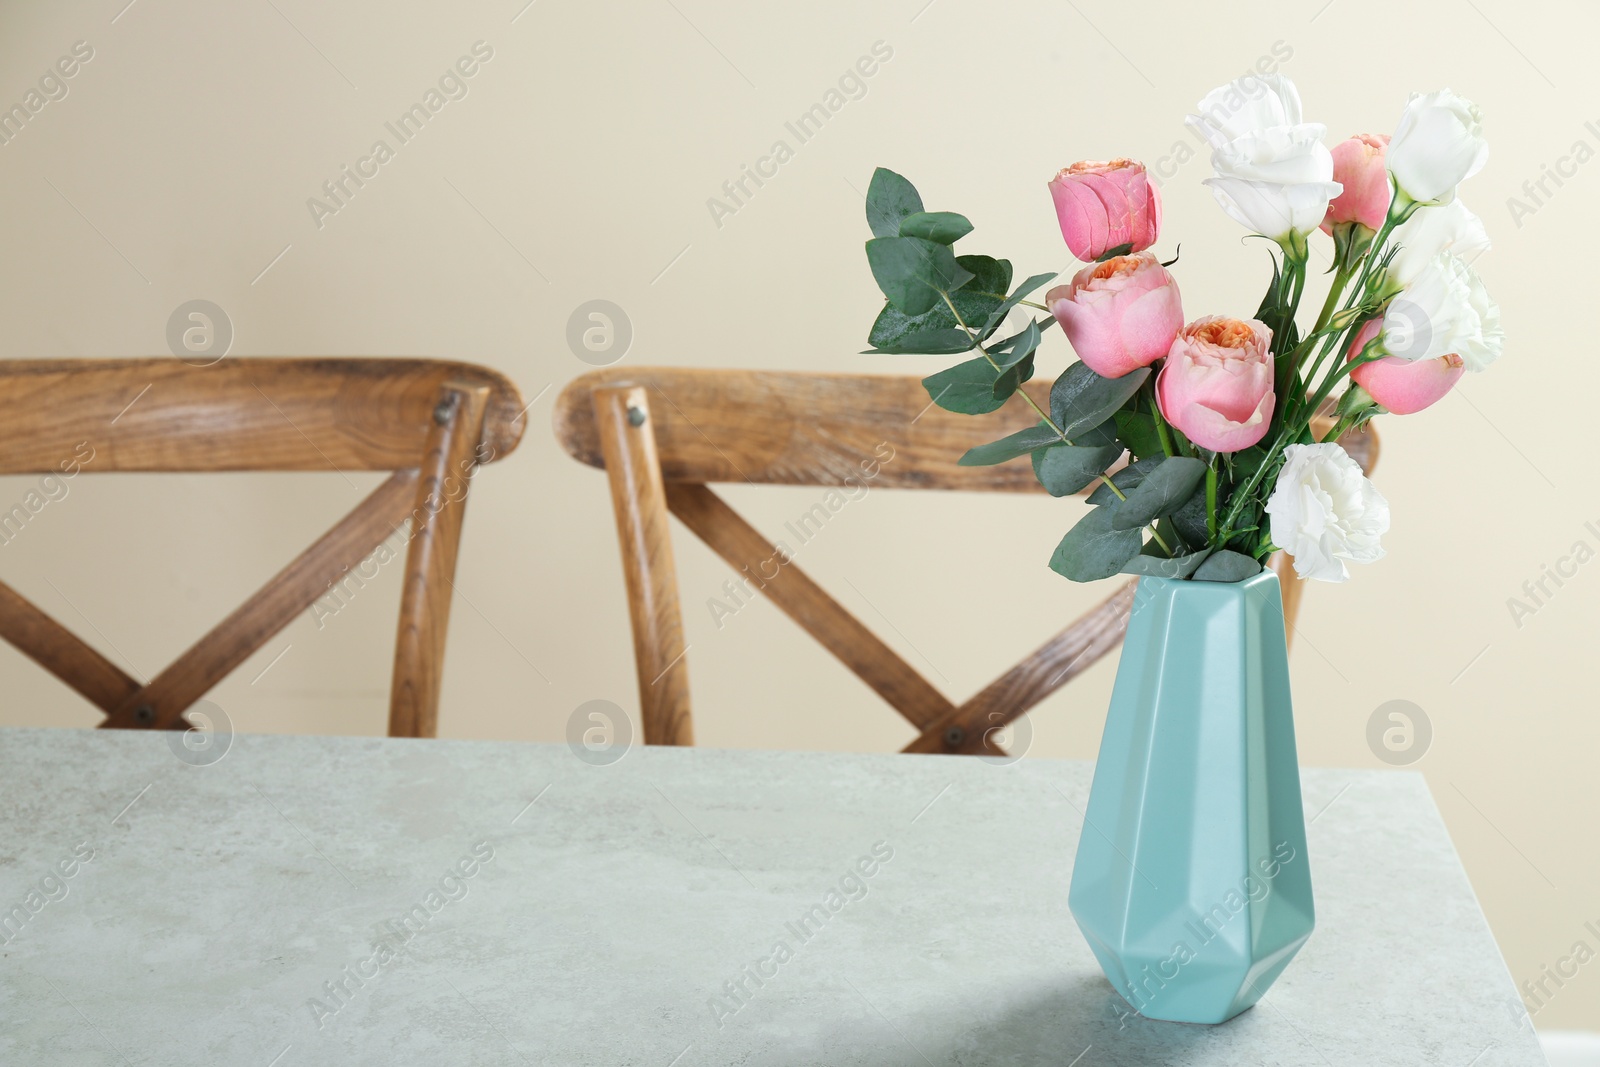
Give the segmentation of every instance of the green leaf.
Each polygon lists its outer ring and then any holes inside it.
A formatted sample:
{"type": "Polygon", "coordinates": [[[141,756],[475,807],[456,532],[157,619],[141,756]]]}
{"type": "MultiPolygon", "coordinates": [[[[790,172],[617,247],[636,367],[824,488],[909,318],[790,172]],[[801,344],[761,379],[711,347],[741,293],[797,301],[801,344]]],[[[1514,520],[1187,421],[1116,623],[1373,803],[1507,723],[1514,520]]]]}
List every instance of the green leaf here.
{"type": "Polygon", "coordinates": [[[1249,578],[1261,572],[1261,564],[1247,555],[1224,549],[1214,553],[1193,573],[1194,581],[1238,582],[1249,578]]]}
{"type": "MultiPolygon", "coordinates": [[[[1009,351],[1013,345],[1028,334],[1028,327],[1026,326],[1017,332],[999,340],[990,340],[988,344],[988,350],[992,353],[1009,351]]],[[[1054,320],[1040,320],[1029,323],[1042,333],[1054,320]]]]}
{"type": "Polygon", "coordinates": [[[1281,273],[1278,257],[1269,255],[1273,270],[1272,278],[1267,288],[1262,301],[1257,310],[1255,317],[1258,321],[1269,324],[1277,320],[1279,311],[1278,293],[1281,281],[1281,273]]]}
{"type": "Polygon", "coordinates": [[[1229,455],[1231,476],[1235,484],[1244,485],[1268,458],[1267,450],[1259,444],[1229,455]]]}
{"type": "Polygon", "coordinates": [[[1164,455],[1154,418],[1151,413],[1120,409],[1114,415],[1118,438],[1136,459],[1154,458],[1164,455]]]}
{"type": "Polygon", "coordinates": [[[1002,370],[1012,367],[1031,356],[1041,343],[1041,333],[1036,323],[1030,322],[1026,328],[1013,337],[989,349],[990,354],[1002,370]]]}
{"type": "Polygon", "coordinates": [[[972,336],[959,328],[910,331],[900,335],[894,343],[866,351],[861,354],[950,354],[971,350],[975,346],[972,336]]]}
{"type": "Polygon", "coordinates": [[[1135,574],[1176,579],[1184,579],[1190,577],[1212,553],[1210,547],[1199,551],[1170,558],[1154,555],[1141,554],[1132,558],[1123,566],[1121,573],[1135,574]]]}
{"type": "Polygon", "coordinates": [[[1081,361],[1070,366],[1054,383],[1050,396],[1052,416],[1067,437],[1074,438],[1082,431],[1098,426],[1109,418],[1136,393],[1150,374],[1149,367],[1139,368],[1119,378],[1111,379],[1100,376],[1081,361]]]}
{"type": "MultiPolygon", "coordinates": [[[[982,323],[1003,300],[1011,278],[1012,268],[1008,261],[980,255],[956,256],[956,264],[973,275],[972,279],[950,294],[957,311],[969,326],[982,323]]],[[[929,350],[912,348],[905,341],[906,335],[959,328],[959,323],[941,298],[930,310],[918,315],[909,315],[887,302],[869,332],[868,343],[881,352],[898,354],[929,350]]]]}
{"type": "Polygon", "coordinates": [[[923,384],[933,402],[944,409],[965,414],[985,414],[999,409],[1005,402],[1005,398],[995,399],[994,386],[998,376],[986,358],[978,357],[924,378],[923,384]]]}
{"type": "Polygon", "coordinates": [[[971,280],[972,274],[959,266],[949,246],[913,237],[879,237],[866,242],[867,256],[876,281],[888,301],[908,315],[920,315],[942,302],[940,290],[953,290],[971,280]]]}
{"type": "Polygon", "coordinates": [[[1186,501],[1205,477],[1207,465],[1197,458],[1173,456],[1156,465],[1126,497],[1117,509],[1115,524],[1119,529],[1138,529],[1174,511],[1186,501]]]}
{"type": "Polygon", "coordinates": [[[1031,353],[1020,362],[1002,371],[996,379],[992,390],[995,399],[1003,402],[1011,397],[1023,383],[1031,379],[1035,369],[1034,355],[1031,353]]]}
{"type": "Polygon", "coordinates": [[[994,397],[998,400],[1008,399],[1025,382],[1033,377],[1035,366],[1034,356],[1040,341],[1040,331],[1035,323],[1030,322],[1028,327],[989,350],[991,358],[1000,371],[993,388],[994,397]]]}
{"type": "MultiPolygon", "coordinates": [[[[957,263],[975,276],[952,296],[962,293],[980,295],[987,300],[992,299],[996,306],[1005,299],[1012,277],[1012,264],[1007,260],[981,255],[965,255],[957,257],[957,263]]],[[[957,299],[957,305],[968,324],[975,327],[993,311],[993,307],[985,310],[981,316],[970,316],[966,307],[957,299]]]]}
{"type": "MultiPolygon", "coordinates": [[[[1136,461],[1111,476],[1112,483],[1125,494],[1137,487],[1145,476],[1165,459],[1165,455],[1148,457],[1136,461]]],[[[1087,499],[1090,504],[1105,504],[1114,502],[1117,498],[1109,486],[1102,484],[1087,499]]]]}
{"type": "Polygon", "coordinates": [[[905,216],[901,221],[898,231],[898,236],[922,238],[944,244],[951,244],[973,231],[971,222],[960,214],[949,212],[919,212],[905,216]]]}
{"type": "MultiPolygon", "coordinates": [[[[1160,536],[1172,550],[1182,554],[1190,550],[1188,545],[1173,526],[1169,518],[1163,517],[1155,522],[1151,528],[1153,534],[1160,536]]],[[[1195,544],[1205,546],[1207,542],[1203,539],[1195,544]]],[[[1165,551],[1160,549],[1158,542],[1155,549],[1165,555],[1165,551]]]]}
{"type": "Polygon", "coordinates": [[[1188,500],[1172,513],[1169,517],[1178,535],[1187,543],[1196,545],[1208,543],[1210,536],[1208,526],[1208,515],[1205,491],[1203,485],[1195,490],[1188,500]]]}
{"type": "Polygon", "coordinates": [[[1116,443],[1114,427],[1108,422],[1098,427],[1079,433],[1073,440],[1076,445],[1085,446],[1096,446],[1111,445],[1116,443]]]}
{"type": "Polygon", "coordinates": [[[1032,276],[1027,279],[990,314],[981,331],[985,336],[997,326],[1014,307],[1038,288],[1055,277],[1054,272],[1032,276]]]}
{"type": "Polygon", "coordinates": [[[1034,452],[1032,460],[1037,481],[1053,496],[1060,497],[1077,493],[1096,480],[1121,453],[1122,449],[1116,445],[1057,445],[1034,452]]]}
{"type": "Polygon", "coordinates": [[[939,330],[956,328],[956,322],[941,300],[936,306],[921,315],[909,316],[890,303],[886,302],[869,330],[868,343],[878,351],[891,352],[903,350],[903,340],[907,335],[933,332],[939,330]]]}
{"type": "Polygon", "coordinates": [[[891,237],[899,235],[901,222],[905,217],[923,211],[923,203],[913,184],[900,175],[880,166],[875,170],[869,186],[865,206],[867,220],[874,235],[878,237],[891,237]]]}
{"type": "Polygon", "coordinates": [[[1275,337],[1280,343],[1282,347],[1280,354],[1286,354],[1299,344],[1301,340],[1297,323],[1292,319],[1286,319],[1283,327],[1275,337]]]}
{"type": "Polygon", "coordinates": [[[1054,431],[1041,423],[1014,433],[1000,440],[981,445],[967,451],[958,461],[961,466],[985,466],[999,464],[1036,451],[1060,440],[1054,431]]]}
{"type": "Polygon", "coordinates": [[[1259,528],[1262,517],[1263,502],[1257,497],[1246,502],[1236,519],[1233,533],[1228,544],[1219,547],[1235,547],[1244,549],[1248,552],[1251,547],[1256,544],[1256,538],[1246,536],[1259,528]]]}
{"type": "Polygon", "coordinates": [[[1074,581],[1085,582],[1103,579],[1118,573],[1128,560],[1139,553],[1141,542],[1138,530],[1119,530],[1112,527],[1113,507],[1099,507],[1089,512],[1066,534],[1053,553],[1049,565],[1052,570],[1074,581]]]}
{"type": "Polygon", "coordinates": [[[1129,255],[1132,251],[1133,246],[1131,241],[1107,249],[1096,260],[1097,263],[1102,263],[1119,256],[1129,255]]]}

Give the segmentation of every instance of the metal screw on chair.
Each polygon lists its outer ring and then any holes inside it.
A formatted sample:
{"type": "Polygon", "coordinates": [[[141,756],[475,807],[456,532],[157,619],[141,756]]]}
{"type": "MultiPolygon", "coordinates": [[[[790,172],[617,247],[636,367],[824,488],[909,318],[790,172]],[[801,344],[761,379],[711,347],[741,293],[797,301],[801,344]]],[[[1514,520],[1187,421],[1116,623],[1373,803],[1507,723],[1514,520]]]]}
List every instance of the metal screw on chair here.
{"type": "Polygon", "coordinates": [[[627,409],[627,416],[630,426],[637,428],[643,424],[646,420],[646,412],[641,408],[631,404],[627,409]]]}
{"type": "Polygon", "coordinates": [[[438,425],[443,425],[450,421],[454,413],[456,405],[456,398],[453,394],[439,401],[433,411],[433,419],[438,425]]]}
{"type": "Polygon", "coordinates": [[[959,747],[965,741],[966,735],[964,728],[958,725],[952,725],[945,730],[944,735],[944,741],[948,747],[959,747]]]}
{"type": "Polygon", "coordinates": [[[134,712],[134,716],[137,722],[147,725],[154,722],[156,716],[154,708],[151,705],[145,704],[137,707],[134,712]]]}

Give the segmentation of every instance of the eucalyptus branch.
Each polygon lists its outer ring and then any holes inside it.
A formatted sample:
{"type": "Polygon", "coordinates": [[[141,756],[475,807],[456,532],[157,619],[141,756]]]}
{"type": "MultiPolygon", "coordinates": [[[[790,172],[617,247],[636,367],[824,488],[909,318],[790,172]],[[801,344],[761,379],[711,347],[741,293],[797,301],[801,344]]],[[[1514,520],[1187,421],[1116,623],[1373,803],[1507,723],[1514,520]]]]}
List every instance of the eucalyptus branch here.
{"type": "MultiPolygon", "coordinates": [[[[979,338],[977,333],[964,320],[947,291],[938,290],[960,327],[969,335],[975,346],[998,374],[1004,372],[979,338]]],[[[1071,445],[1071,441],[1046,411],[1042,409],[1026,390],[1021,388],[1017,390],[1052,431],[1065,443],[1071,445]]]]}
{"type": "MultiPolygon", "coordinates": [[[[977,333],[965,321],[946,290],[938,290],[956,321],[972,340],[974,344],[997,373],[1003,373],[1001,368],[979,338],[977,333]]],[[[1064,444],[1071,445],[1072,441],[1067,436],[1064,431],[1024,388],[1016,390],[1064,444]]],[[[1101,472],[1099,478],[1119,500],[1126,500],[1126,496],[1106,472],[1101,472]]],[[[1172,549],[1153,526],[1149,527],[1153,539],[1170,558],[1173,554],[1172,549]]]]}

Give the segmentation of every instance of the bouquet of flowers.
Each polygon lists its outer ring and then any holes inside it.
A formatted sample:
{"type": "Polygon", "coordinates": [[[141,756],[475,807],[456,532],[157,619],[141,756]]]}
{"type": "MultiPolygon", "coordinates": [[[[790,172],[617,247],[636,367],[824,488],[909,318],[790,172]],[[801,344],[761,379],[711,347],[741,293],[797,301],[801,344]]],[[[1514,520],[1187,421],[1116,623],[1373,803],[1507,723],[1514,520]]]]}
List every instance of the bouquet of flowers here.
{"type": "Polygon", "coordinates": [[[1009,261],[953,250],[974,227],[959,213],[926,210],[913,184],[886,168],[875,171],[866,200],[868,262],[887,302],[870,330],[871,352],[970,356],[923,381],[933,402],[956,413],[988,414],[1019,392],[1040,416],[1038,424],[967,452],[960,463],[985,466],[1030,457],[1038,481],[1055,497],[1078,493],[1095,483],[1088,512],[1058,544],[1049,566],[1071,580],[1090,581],[1121,573],[1234,582],[1258,573],[1270,552],[1288,550],[1300,577],[1342,582],[1349,562],[1376,561],[1389,523],[1388,504],[1337,441],[1381,413],[1415,414],[1442,398],[1465,371],[1482,372],[1503,348],[1498,309],[1467,259],[1489,247],[1483,224],[1458,200],[1457,186],[1487,162],[1478,108],[1449,90],[1412,95],[1392,135],[1357,135],[1328,150],[1324,125],[1303,122],[1298,91],[1285,76],[1243,78],[1209,93],[1187,121],[1211,144],[1215,175],[1206,182],[1227,215],[1273,244],[1271,281],[1253,318],[1207,315],[1186,322],[1176,277],[1154,252],[1162,221],[1160,194],[1141,163],[1126,159],[1072,164],[1049,183],[1062,234],[1083,268],[1036,300],[1028,299],[1056,275],[1035,274],[1014,287],[1009,261]],[[1046,331],[1058,323],[1079,358],[1053,383],[1046,411],[1024,390],[1046,331]],[[1309,326],[1299,325],[1312,239],[1331,238],[1331,290],[1309,326]],[[1001,337],[1013,309],[1026,307],[1047,314],[1001,337]]]}

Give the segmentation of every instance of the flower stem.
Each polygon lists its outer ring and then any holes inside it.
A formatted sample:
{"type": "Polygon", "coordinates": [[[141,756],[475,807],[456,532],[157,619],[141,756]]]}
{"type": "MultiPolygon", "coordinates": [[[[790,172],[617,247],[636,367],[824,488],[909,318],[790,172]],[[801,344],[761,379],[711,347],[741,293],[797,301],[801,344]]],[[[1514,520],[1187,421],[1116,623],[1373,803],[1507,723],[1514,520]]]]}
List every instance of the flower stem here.
{"type": "MultiPolygon", "coordinates": [[[[1368,296],[1368,284],[1375,266],[1383,262],[1385,246],[1394,229],[1417,209],[1417,204],[1397,191],[1389,213],[1364,256],[1356,281],[1337,314],[1327,313],[1337,297],[1331,293],[1315,328],[1303,342],[1303,346],[1332,324],[1340,324],[1325,335],[1318,355],[1307,378],[1308,383],[1318,375],[1329,353],[1337,351],[1347,343],[1344,338],[1361,325],[1352,314],[1368,296]],[[1348,315],[1352,321],[1341,322],[1348,315]]],[[[1263,462],[1244,486],[1232,495],[1230,506],[1212,543],[1220,547],[1234,536],[1234,526],[1247,503],[1255,494],[1275,457],[1288,444],[1299,438],[1335,385],[1355,367],[1378,356],[1363,353],[1353,360],[1334,359],[1311,396],[1296,404],[1267,451],[1268,460],[1263,462]]],[[[1341,292],[1343,287],[1336,277],[1334,292],[1341,292]]]]}
{"type": "Polygon", "coordinates": [[[1158,437],[1162,447],[1164,455],[1171,457],[1178,453],[1169,427],[1161,413],[1157,404],[1152,401],[1152,412],[1158,437]]]}
{"type": "Polygon", "coordinates": [[[1334,423],[1326,434],[1321,438],[1321,442],[1337,442],[1345,433],[1354,428],[1354,418],[1350,416],[1340,416],[1334,423]]]}
{"type": "Polygon", "coordinates": [[[1311,332],[1312,336],[1322,332],[1337,309],[1344,289],[1351,277],[1352,269],[1341,266],[1336,271],[1327,297],[1311,332]]]}
{"type": "Polygon", "coordinates": [[[1206,476],[1206,492],[1208,540],[1214,540],[1217,531],[1218,480],[1217,457],[1214,453],[1209,461],[1206,476]]]}

